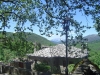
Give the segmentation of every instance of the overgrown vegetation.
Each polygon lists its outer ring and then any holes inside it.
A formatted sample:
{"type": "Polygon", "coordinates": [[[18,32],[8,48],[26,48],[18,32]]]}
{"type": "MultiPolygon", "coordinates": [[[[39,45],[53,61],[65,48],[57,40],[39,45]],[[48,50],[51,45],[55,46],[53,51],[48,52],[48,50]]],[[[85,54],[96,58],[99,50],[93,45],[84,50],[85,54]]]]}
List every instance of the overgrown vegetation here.
{"type": "Polygon", "coordinates": [[[14,36],[13,38],[9,37],[4,34],[1,33],[0,36],[0,54],[1,52],[0,56],[0,60],[5,62],[9,62],[11,60],[15,58],[23,58],[26,54],[27,53],[33,53],[34,51],[34,46],[32,42],[30,42],[26,41],[23,37],[22,39],[17,36],[19,35],[14,36]]]}
{"type": "Polygon", "coordinates": [[[72,72],[73,68],[74,68],[75,64],[70,64],[69,63],[68,68],[69,73],[72,72]]]}
{"type": "MultiPolygon", "coordinates": [[[[85,33],[86,29],[89,29],[94,26],[92,25],[93,26],[86,24],[88,25],[82,25],[82,23],[76,20],[75,19],[76,15],[81,13],[83,15],[86,17],[86,21],[87,19],[87,17],[91,16],[93,24],[95,24],[95,28],[98,32],[100,35],[100,5],[99,7],[100,1],[98,0],[43,0],[45,1],[41,0],[1,0],[0,3],[0,24],[1,22],[0,30],[5,30],[6,28],[10,28],[9,22],[12,20],[15,22],[16,22],[15,29],[16,32],[23,32],[27,29],[31,31],[33,31],[34,28],[32,27],[37,26],[42,35],[46,35],[50,37],[52,35],[55,33],[57,34],[60,33],[63,35],[64,35],[64,31],[59,29],[60,26],[64,27],[64,25],[68,23],[68,19],[70,20],[70,24],[72,27],[73,28],[69,30],[73,30],[77,35],[77,38],[82,40],[82,34],[85,33]],[[31,23],[28,27],[24,25],[27,21],[31,22],[31,23]],[[52,29],[56,31],[57,32],[53,32],[52,29]],[[63,24],[62,22],[63,20],[63,24]]],[[[24,37],[19,36],[20,39],[14,40],[7,42],[9,41],[4,41],[4,42],[0,44],[1,45],[1,49],[0,50],[3,56],[0,57],[2,58],[0,59],[5,60],[4,54],[6,53],[7,54],[6,50],[13,52],[14,50],[15,55],[18,56],[24,56],[24,54],[30,50],[32,50],[27,48],[28,46],[30,49],[30,45],[32,47],[30,43],[30,42],[25,43],[22,39],[24,37]]],[[[94,49],[89,47],[91,52],[90,55],[90,59],[97,60],[93,62],[95,62],[99,65],[97,62],[98,58],[94,58],[98,55],[99,55],[98,53],[94,54],[92,54],[96,52],[91,53],[93,52],[91,51],[98,50],[100,49],[100,48],[95,49],[94,45],[93,44],[94,49]],[[95,57],[92,57],[93,56],[95,57]]],[[[7,57],[6,59],[8,59],[7,57]]]]}
{"type": "MultiPolygon", "coordinates": [[[[95,42],[90,42],[88,43],[89,53],[89,57],[88,58],[100,68],[100,41],[93,41],[95,42]]],[[[81,48],[81,44],[78,44],[77,47],[80,48],[81,48]]]]}
{"type": "Polygon", "coordinates": [[[39,65],[38,63],[34,65],[36,66],[33,68],[37,71],[41,72],[45,72],[50,71],[51,67],[48,65],[44,63],[40,63],[39,65]]]}
{"type": "Polygon", "coordinates": [[[89,55],[89,59],[100,68],[100,51],[90,51],[89,55]]]}
{"type": "Polygon", "coordinates": [[[34,52],[34,48],[36,48],[36,50],[37,50],[41,49],[42,45],[46,45],[47,46],[52,45],[56,45],[54,44],[48,40],[40,36],[33,33],[29,34],[28,32],[23,33],[25,32],[20,32],[14,33],[1,31],[0,34],[0,60],[5,61],[3,62],[8,62],[15,58],[21,58],[25,56],[27,52],[28,53],[33,53],[34,52]]]}
{"type": "MultiPolygon", "coordinates": [[[[88,46],[89,54],[88,59],[95,64],[100,68],[100,41],[96,41],[92,42],[88,42],[88,46]]],[[[69,64],[68,68],[69,72],[71,72],[74,66],[74,64],[69,64]]],[[[77,44],[77,46],[75,47],[81,48],[81,44],[77,44]]]]}

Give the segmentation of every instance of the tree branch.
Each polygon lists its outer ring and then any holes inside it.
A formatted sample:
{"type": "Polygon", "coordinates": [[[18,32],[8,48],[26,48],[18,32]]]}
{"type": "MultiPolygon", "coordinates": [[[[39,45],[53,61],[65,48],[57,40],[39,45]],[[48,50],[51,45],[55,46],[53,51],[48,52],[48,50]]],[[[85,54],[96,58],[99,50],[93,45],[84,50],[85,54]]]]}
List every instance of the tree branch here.
{"type": "Polygon", "coordinates": [[[13,3],[13,0],[0,0],[0,1],[5,2],[9,2],[13,3]]]}
{"type": "Polygon", "coordinates": [[[3,26],[5,31],[5,21],[6,23],[5,18],[3,15],[0,15],[1,16],[3,20],[4,26],[2,25],[0,29],[2,29],[3,26]]]}
{"type": "Polygon", "coordinates": [[[2,15],[6,13],[10,13],[15,15],[20,18],[22,18],[15,13],[13,12],[8,12],[10,11],[6,12],[3,12],[2,15]]]}

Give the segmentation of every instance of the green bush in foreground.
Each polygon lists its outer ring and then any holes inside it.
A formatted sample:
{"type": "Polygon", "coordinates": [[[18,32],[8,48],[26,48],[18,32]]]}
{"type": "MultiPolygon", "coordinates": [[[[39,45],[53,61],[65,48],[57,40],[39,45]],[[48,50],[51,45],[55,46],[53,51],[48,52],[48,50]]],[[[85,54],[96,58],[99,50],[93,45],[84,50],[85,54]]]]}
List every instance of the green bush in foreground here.
{"type": "Polygon", "coordinates": [[[76,64],[69,64],[68,66],[68,70],[70,73],[73,69],[75,65],[76,64]]]}
{"type": "Polygon", "coordinates": [[[41,64],[35,64],[35,67],[34,68],[36,71],[45,72],[49,71],[51,68],[50,66],[44,63],[39,63],[41,64]]]}

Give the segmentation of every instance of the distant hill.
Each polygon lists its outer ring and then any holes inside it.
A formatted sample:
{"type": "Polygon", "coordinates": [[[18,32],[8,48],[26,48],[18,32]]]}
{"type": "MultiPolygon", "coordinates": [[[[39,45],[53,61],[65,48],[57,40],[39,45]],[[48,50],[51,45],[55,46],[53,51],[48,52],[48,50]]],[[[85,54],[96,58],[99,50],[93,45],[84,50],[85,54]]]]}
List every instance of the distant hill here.
{"type": "Polygon", "coordinates": [[[93,42],[100,41],[100,36],[97,35],[99,34],[90,34],[92,35],[88,35],[83,38],[87,38],[89,40],[86,42],[93,42]]]}
{"type": "MultiPolygon", "coordinates": [[[[83,37],[88,39],[87,44],[88,42],[88,47],[89,47],[91,51],[99,51],[100,49],[100,36],[99,36],[96,34],[93,34],[83,37]]],[[[81,44],[79,44],[76,46],[80,48],[81,46],[81,44]]]]}
{"type": "Polygon", "coordinates": [[[95,51],[99,51],[100,49],[100,36],[97,35],[99,34],[92,34],[84,37],[88,39],[88,44],[89,48],[93,51],[94,50],[95,51]]]}
{"type": "MultiPolygon", "coordinates": [[[[84,38],[88,39],[89,40],[85,42],[93,42],[100,41],[100,36],[97,34],[90,34],[92,35],[88,35],[84,37],[84,38]]],[[[54,43],[58,44],[62,43],[60,39],[58,38],[50,40],[51,41],[54,43]]]]}
{"type": "Polygon", "coordinates": [[[41,44],[49,46],[52,45],[56,45],[54,43],[43,37],[34,33],[30,33],[28,36],[28,33],[26,33],[28,37],[27,38],[28,41],[41,43],[41,44]]]}
{"type": "MultiPolygon", "coordinates": [[[[27,36],[27,40],[34,43],[38,42],[36,43],[42,43],[40,44],[48,46],[52,45],[56,45],[54,43],[41,36],[34,33],[25,32],[26,36],[27,36]]],[[[13,37],[14,36],[12,35],[17,33],[7,32],[7,36],[13,37]]]]}

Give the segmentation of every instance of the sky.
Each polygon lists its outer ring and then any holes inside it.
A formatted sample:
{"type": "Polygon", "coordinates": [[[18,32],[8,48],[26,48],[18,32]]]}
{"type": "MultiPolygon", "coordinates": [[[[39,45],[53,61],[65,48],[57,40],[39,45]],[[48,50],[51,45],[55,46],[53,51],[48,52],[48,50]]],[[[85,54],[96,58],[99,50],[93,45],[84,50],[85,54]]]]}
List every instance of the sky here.
{"type": "MultiPolygon", "coordinates": [[[[87,17],[87,19],[86,19],[86,17],[83,15],[79,13],[77,13],[77,15],[76,16],[74,16],[74,19],[77,20],[78,22],[82,22],[82,25],[87,25],[88,24],[89,26],[92,26],[93,25],[92,20],[90,16],[87,17]],[[88,20],[88,21],[87,20],[88,20]]],[[[60,40],[60,39],[65,39],[65,36],[60,37],[60,35],[56,35],[56,34],[52,35],[51,37],[47,37],[48,36],[42,35],[40,34],[39,29],[37,26],[34,26],[33,33],[40,35],[40,36],[42,36],[48,39],[49,40],[57,39],[60,40]]],[[[83,34],[83,36],[86,36],[91,34],[97,34],[96,30],[94,28],[89,29],[83,34]]],[[[6,29],[6,31],[8,31],[8,32],[16,32],[14,31],[14,26],[17,24],[14,22],[12,20],[10,21],[9,25],[11,25],[10,29],[6,29]]],[[[27,26],[31,24],[30,22],[27,22],[25,23],[25,26],[27,26]]],[[[70,34],[74,36],[75,34],[73,30],[70,34]]],[[[60,27],[59,29],[62,30],[62,27],[60,27]]],[[[30,32],[27,29],[26,32],[30,32]]],[[[54,30],[51,31],[56,32],[54,30]]]]}

